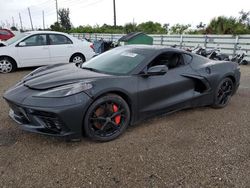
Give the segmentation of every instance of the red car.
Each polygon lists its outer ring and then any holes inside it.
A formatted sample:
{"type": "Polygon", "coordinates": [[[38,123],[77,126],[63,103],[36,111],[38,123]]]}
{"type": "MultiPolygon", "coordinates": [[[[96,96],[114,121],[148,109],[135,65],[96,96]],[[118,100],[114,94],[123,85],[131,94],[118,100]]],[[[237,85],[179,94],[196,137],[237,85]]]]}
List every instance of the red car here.
{"type": "Polygon", "coordinates": [[[9,39],[15,36],[10,30],[6,29],[0,29],[0,40],[3,40],[4,41],[9,39]]]}

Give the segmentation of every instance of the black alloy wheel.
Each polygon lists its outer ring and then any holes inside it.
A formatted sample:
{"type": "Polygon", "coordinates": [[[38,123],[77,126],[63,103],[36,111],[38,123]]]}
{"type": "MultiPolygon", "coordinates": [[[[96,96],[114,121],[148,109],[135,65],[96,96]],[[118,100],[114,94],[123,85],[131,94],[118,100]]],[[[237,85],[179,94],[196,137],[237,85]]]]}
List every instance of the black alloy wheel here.
{"type": "Polygon", "coordinates": [[[218,108],[222,108],[226,106],[229,102],[231,98],[233,92],[234,86],[233,81],[229,78],[224,78],[220,83],[217,88],[216,92],[215,93],[215,101],[213,107],[218,108]]]}
{"type": "Polygon", "coordinates": [[[86,135],[92,139],[100,141],[108,141],[112,140],[116,138],[123,133],[129,124],[130,120],[130,110],[128,105],[124,99],[117,95],[111,94],[112,95],[107,95],[102,97],[98,99],[91,105],[86,114],[84,122],[84,130],[86,135]]]}

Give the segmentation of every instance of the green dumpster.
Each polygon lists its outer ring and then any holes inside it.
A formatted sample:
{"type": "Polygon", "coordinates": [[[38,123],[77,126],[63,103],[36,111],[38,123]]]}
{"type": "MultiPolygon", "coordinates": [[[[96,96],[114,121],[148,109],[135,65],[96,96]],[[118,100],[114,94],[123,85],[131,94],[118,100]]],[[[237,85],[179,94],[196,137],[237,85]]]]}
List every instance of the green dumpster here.
{"type": "Polygon", "coordinates": [[[153,38],[141,32],[134,32],[130,33],[120,38],[118,41],[120,45],[124,45],[139,44],[143,44],[152,45],[153,43],[153,38]]]}

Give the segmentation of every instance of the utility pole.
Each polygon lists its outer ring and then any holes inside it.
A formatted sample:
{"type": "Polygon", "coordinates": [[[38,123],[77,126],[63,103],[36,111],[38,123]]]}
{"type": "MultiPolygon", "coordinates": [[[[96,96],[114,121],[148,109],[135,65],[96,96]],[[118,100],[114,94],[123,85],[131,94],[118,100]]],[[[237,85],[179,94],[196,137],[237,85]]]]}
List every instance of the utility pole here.
{"type": "Polygon", "coordinates": [[[3,21],[1,19],[1,24],[0,29],[4,28],[4,24],[5,25],[3,21]]]}
{"type": "Polygon", "coordinates": [[[57,0],[55,0],[56,2],[56,9],[57,21],[59,23],[58,10],[58,4],[57,0]]]}
{"type": "Polygon", "coordinates": [[[9,28],[11,27],[7,19],[6,21],[6,27],[9,28]]]}
{"type": "Polygon", "coordinates": [[[13,15],[12,18],[12,26],[15,27],[15,23],[13,15]]]}
{"type": "Polygon", "coordinates": [[[19,16],[20,22],[21,30],[23,30],[22,20],[21,15],[19,12],[19,16]]]}
{"type": "Polygon", "coordinates": [[[32,30],[34,30],[33,26],[32,19],[30,11],[30,8],[28,8],[28,9],[30,20],[32,30]]]}
{"type": "Polygon", "coordinates": [[[114,14],[114,27],[116,27],[116,7],[115,0],[113,0],[113,4],[114,14]]]}
{"type": "Polygon", "coordinates": [[[135,19],[133,17],[133,31],[135,31],[135,19]]]}
{"type": "Polygon", "coordinates": [[[43,30],[45,30],[45,22],[44,15],[44,11],[42,11],[43,23],[43,30]]]}

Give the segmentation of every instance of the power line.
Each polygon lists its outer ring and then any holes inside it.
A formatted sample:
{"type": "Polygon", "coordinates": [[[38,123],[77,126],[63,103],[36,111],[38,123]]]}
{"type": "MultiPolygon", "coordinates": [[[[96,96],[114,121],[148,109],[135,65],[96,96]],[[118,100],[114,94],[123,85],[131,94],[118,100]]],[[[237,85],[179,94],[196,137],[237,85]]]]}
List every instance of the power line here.
{"type": "MultiPolygon", "coordinates": [[[[27,8],[23,9],[20,9],[18,15],[16,16],[19,16],[20,25],[19,25],[21,29],[24,29],[25,25],[27,28],[27,24],[31,25],[31,28],[34,29],[36,25],[32,25],[41,22],[41,12],[43,12],[44,21],[45,23],[45,17],[48,18],[48,22],[50,22],[45,24],[50,24],[51,20],[55,20],[51,18],[56,14],[56,18],[59,22],[59,19],[58,10],[60,6],[72,8],[73,7],[85,8],[97,4],[105,0],[61,0],[58,2],[59,0],[39,0],[39,3],[37,0],[35,5],[33,2],[30,7],[29,5],[28,11],[28,15],[27,12],[27,8]],[[55,8],[55,4],[53,3],[56,3],[56,11],[55,8]]],[[[12,25],[9,23],[13,23],[13,18],[11,22],[6,22],[6,25],[12,25]]]]}
{"type": "Polygon", "coordinates": [[[93,2],[90,3],[82,2],[76,0],[76,1],[73,2],[73,1],[66,6],[70,7],[68,8],[76,6],[80,8],[85,8],[99,3],[103,1],[104,0],[97,0],[93,2]]]}

